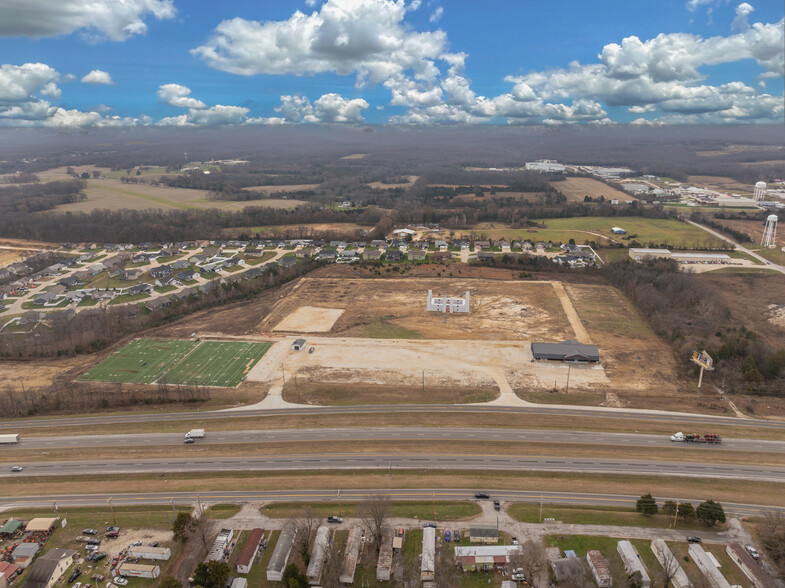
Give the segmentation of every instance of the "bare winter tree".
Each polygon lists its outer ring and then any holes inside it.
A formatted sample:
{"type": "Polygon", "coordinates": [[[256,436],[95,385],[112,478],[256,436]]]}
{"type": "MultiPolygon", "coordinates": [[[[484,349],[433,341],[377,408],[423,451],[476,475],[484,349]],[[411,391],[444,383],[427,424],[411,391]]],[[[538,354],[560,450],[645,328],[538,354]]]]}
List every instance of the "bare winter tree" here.
{"type": "Polygon", "coordinates": [[[296,534],[294,544],[294,549],[301,557],[307,567],[310,557],[310,539],[312,535],[318,528],[323,521],[316,516],[310,507],[306,506],[299,517],[290,521],[296,530],[296,534]]]}
{"type": "Polygon", "coordinates": [[[669,588],[680,568],[679,562],[670,550],[667,550],[662,553],[661,570],[660,568],[659,578],[663,587],[664,588],[669,588]]]}
{"type": "Polygon", "coordinates": [[[405,588],[414,588],[421,585],[421,571],[417,556],[411,553],[401,554],[395,567],[394,576],[396,584],[405,588]]]}
{"type": "Polygon", "coordinates": [[[327,547],[325,555],[325,561],[322,574],[321,585],[324,588],[337,588],[341,587],[340,578],[343,559],[343,551],[339,545],[337,545],[335,535],[327,547]]]}
{"type": "Polygon", "coordinates": [[[435,561],[434,580],[437,588],[453,588],[460,584],[461,573],[457,566],[454,551],[449,545],[445,544],[442,547],[436,562],[435,561]]]}
{"type": "Polygon", "coordinates": [[[591,585],[587,577],[586,570],[581,559],[577,558],[569,558],[563,562],[561,577],[563,580],[562,585],[569,586],[572,588],[589,588],[591,585]]]}
{"type": "Polygon", "coordinates": [[[513,569],[518,568],[523,568],[527,579],[531,585],[534,585],[536,576],[546,567],[546,561],[545,548],[542,541],[529,539],[520,544],[520,551],[511,558],[511,562],[513,569]]]}
{"type": "Polygon", "coordinates": [[[767,513],[760,531],[761,540],[764,548],[771,561],[778,571],[781,578],[785,579],[785,514],[779,511],[767,513]]]}
{"type": "Polygon", "coordinates": [[[372,495],[358,506],[358,513],[363,524],[372,537],[376,547],[377,554],[380,548],[382,533],[386,523],[391,506],[391,502],[389,496],[379,495],[372,495]]]}

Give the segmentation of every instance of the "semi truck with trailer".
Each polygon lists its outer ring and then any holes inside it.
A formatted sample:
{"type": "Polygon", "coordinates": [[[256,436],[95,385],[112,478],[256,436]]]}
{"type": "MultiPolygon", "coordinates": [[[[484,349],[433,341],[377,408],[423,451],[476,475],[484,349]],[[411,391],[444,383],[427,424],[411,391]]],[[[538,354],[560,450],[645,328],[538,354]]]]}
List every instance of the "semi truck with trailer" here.
{"type": "Polygon", "coordinates": [[[714,444],[719,444],[723,441],[719,435],[710,433],[704,435],[696,434],[685,434],[681,432],[677,432],[669,438],[673,442],[699,443],[714,444]]]}

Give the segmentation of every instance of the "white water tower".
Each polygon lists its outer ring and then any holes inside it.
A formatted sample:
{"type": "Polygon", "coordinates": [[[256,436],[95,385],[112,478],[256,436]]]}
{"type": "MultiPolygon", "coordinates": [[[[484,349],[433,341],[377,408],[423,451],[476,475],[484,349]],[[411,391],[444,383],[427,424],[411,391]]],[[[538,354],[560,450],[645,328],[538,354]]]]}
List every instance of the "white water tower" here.
{"type": "Polygon", "coordinates": [[[765,247],[774,248],[776,244],[776,233],[778,220],[778,216],[775,214],[771,214],[767,217],[763,235],[761,241],[761,245],[765,247]]]}
{"type": "Polygon", "coordinates": [[[767,184],[762,181],[758,181],[755,185],[754,189],[753,198],[754,201],[761,201],[765,200],[767,189],[767,184]]]}

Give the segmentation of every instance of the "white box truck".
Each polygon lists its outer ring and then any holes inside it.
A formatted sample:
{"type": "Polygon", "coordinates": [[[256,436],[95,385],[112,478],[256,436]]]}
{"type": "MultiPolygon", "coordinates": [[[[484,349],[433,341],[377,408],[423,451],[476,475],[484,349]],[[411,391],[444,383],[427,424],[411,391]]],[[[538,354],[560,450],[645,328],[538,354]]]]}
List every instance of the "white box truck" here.
{"type": "Polygon", "coordinates": [[[193,443],[196,439],[200,439],[205,437],[205,429],[193,429],[185,434],[185,443],[193,443]]]}
{"type": "Polygon", "coordinates": [[[0,444],[17,444],[19,441],[19,434],[4,434],[0,436],[0,444]]]}

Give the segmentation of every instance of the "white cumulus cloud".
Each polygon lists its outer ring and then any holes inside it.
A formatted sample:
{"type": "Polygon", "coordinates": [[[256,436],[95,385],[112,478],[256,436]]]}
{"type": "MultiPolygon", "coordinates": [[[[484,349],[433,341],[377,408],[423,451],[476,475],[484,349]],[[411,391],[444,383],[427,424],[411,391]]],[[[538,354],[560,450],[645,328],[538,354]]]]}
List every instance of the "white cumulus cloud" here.
{"type": "Polygon", "coordinates": [[[208,108],[205,103],[189,96],[191,93],[191,89],[182,85],[172,83],[159,86],[157,93],[160,102],[181,108],[201,109],[208,108]]]}
{"type": "Polygon", "coordinates": [[[312,103],[305,96],[281,95],[281,105],[274,110],[283,115],[284,122],[297,123],[360,123],[364,122],[362,111],[370,107],[364,99],[347,99],[335,93],[327,93],[312,103]]]}
{"type": "Polygon", "coordinates": [[[192,50],[193,54],[213,68],[242,75],[269,74],[309,75],[332,71],[342,75],[356,74],[360,86],[367,81],[378,83],[411,69],[416,75],[434,75],[434,60],[449,58],[446,35],[443,31],[419,32],[410,29],[403,21],[408,8],[403,0],[327,0],[318,11],[308,15],[297,10],[288,20],[262,22],[238,18],[221,22],[205,44],[192,50]]]}
{"type": "Polygon", "coordinates": [[[108,72],[96,69],[91,71],[82,78],[81,79],[82,83],[92,84],[111,85],[114,83],[109,73],[108,72]]]}
{"type": "Polygon", "coordinates": [[[25,36],[40,37],[64,35],[77,31],[82,31],[92,39],[108,38],[114,41],[122,41],[134,35],[144,34],[148,28],[144,20],[149,16],[159,19],[171,19],[177,14],[172,0],[3,0],[0,10],[0,36],[25,36]]]}

